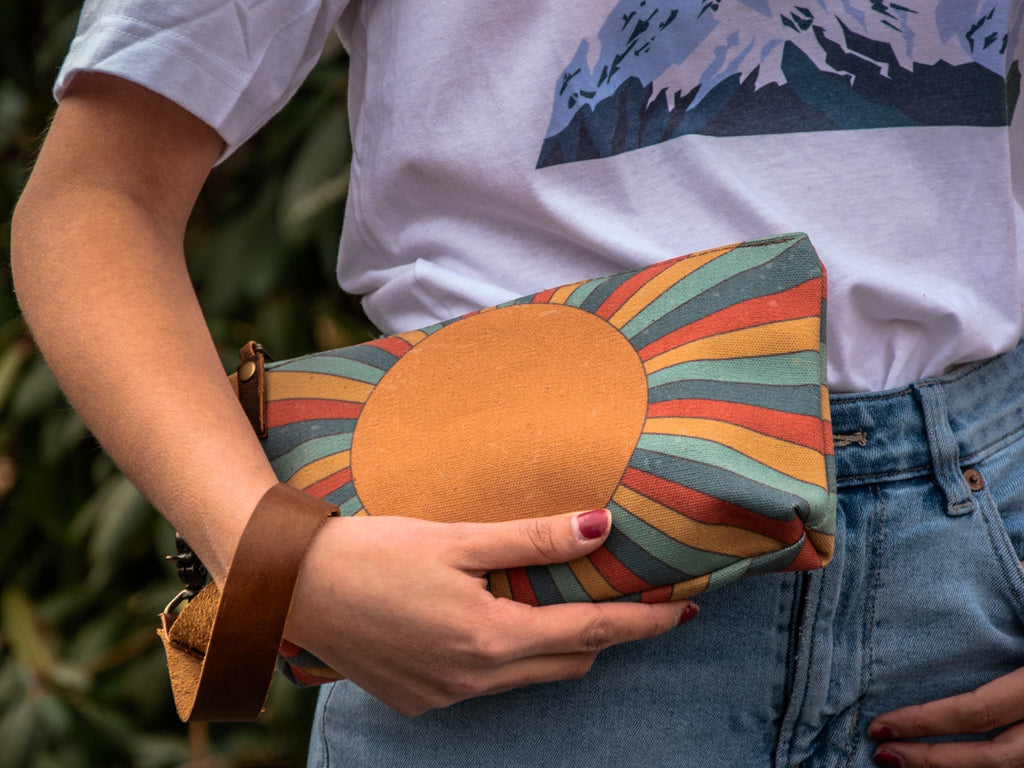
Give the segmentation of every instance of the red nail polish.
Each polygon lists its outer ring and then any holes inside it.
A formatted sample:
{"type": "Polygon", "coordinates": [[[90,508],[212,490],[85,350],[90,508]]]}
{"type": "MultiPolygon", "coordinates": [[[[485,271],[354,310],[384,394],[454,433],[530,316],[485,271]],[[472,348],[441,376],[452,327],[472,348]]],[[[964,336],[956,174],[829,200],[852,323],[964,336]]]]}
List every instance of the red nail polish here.
{"type": "Polygon", "coordinates": [[[691,603],[684,607],[678,620],[677,626],[680,626],[688,622],[697,616],[699,612],[699,607],[695,604],[691,603]]]}
{"type": "Polygon", "coordinates": [[[882,751],[874,754],[874,764],[880,768],[906,768],[903,760],[897,755],[888,751],[882,751]]]}
{"type": "Polygon", "coordinates": [[[608,518],[609,514],[607,510],[601,509],[583,513],[577,516],[575,521],[580,537],[586,540],[591,540],[599,538],[604,534],[608,526],[608,518]]]}
{"type": "Polygon", "coordinates": [[[882,741],[888,741],[896,738],[895,734],[890,726],[886,725],[879,725],[868,728],[868,736],[872,739],[882,741]]]}

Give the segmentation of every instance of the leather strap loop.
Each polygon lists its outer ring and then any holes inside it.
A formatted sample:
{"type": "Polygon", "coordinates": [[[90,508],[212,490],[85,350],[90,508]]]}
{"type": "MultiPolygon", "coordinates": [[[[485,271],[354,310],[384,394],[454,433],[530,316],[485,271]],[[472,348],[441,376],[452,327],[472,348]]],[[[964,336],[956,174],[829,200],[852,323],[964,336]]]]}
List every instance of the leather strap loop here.
{"type": "Polygon", "coordinates": [[[220,594],[215,584],[210,584],[178,614],[161,614],[160,635],[166,649],[176,707],[182,721],[249,721],[257,719],[265,704],[300,568],[311,542],[327,518],[338,515],[337,507],[281,483],[270,488],[260,501],[243,532],[220,594]]]}
{"type": "Polygon", "coordinates": [[[239,352],[240,361],[236,373],[239,401],[255,432],[260,439],[266,438],[268,433],[266,394],[265,362],[268,356],[261,345],[250,340],[239,352]]]}

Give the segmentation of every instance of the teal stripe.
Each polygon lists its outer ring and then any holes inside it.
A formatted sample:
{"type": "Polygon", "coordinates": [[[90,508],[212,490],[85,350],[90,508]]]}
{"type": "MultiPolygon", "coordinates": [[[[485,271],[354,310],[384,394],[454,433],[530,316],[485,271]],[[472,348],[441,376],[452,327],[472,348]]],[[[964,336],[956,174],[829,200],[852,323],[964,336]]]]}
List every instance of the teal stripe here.
{"type": "Polygon", "coordinates": [[[689,546],[667,535],[638,517],[637,513],[613,502],[609,505],[616,526],[622,534],[628,537],[637,545],[659,560],[677,570],[697,576],[706,574],[728,566],[736,562],[736,557],[703,550],[689,546]]]}
{"type": "Polygon", "coordinates": [[[356,495],[339,506],[340,515],[345,517],[354,515],[363,508],[362,500],[356,495]]]}
{"type": "Polygon", "coordinates": [[[311,356],[298,361],[293,365],[278,369],[292,372],[325,374],[372,384],[377,384],[383,376],[385,372],[371,365],[351,359],[323,355],[321,356],[311,356]]]}
{"type": "Polygon", "coordinates": [[[604,278],[587,281],[574,290],[565,301],[566,306],[580,307],[592,293],[595,290],[604,282],[604,278]]]}
{"type": "MultiPolygon", "coordinates": [[[[766,263],[777,257],[783,249],[778,245],[753,248],[737,248],[720,256],[682,278],[625,325],[622,329],[623,336],[631,338],[684,303],[737,274],[766,263]]],[[[765,285],[765,291],[735,297],[734,304],[772,291],[771,286],[765,285]]]]}
{"type": "MultiPolygon", "coordinates": [[[[722,444],[709,440],[678,435],[643,434],[638,442],[637,448],[708,465],[737,474],[770,488],[776,488],[803,499],[823,500],[828,498],[828,492],[819,486],[796,479],[722,444]]],[[[701,490],[696,483],[690,481],[689,486],[701,490]]]]}
{"type": "Polygon", "coordinates": [[[674,539],[644,520],[636,511],[611,503],[609,508],[614,516],[615,525],[639,547],[644,549],[659,560],[679,570],[696,575],[701,575],[730,565],[736,561],[735,557],[692,547],[674,539]]]}
{"type": "Polygon", "coordinates": [[[756,556],[750,560],[750,566],[747,573],[751,574],[772,573],[783,571],[793,563],[806,543],[806,536],[802,536],[798,541],[777,551],[756,556]]]}
{"type": "Polygon", "coordinates": [[[836,525],[836,518],[837,496],[833,491],[815,498],[810,499],[810,509],[804,521],[806,528],[829,535],[835,535],[836,525]]]}
{"type": "Polygon", "coordinates": [[[702,380],[726,382],[783,385],[787,386],[813,384],[821,385],[820,372],[823,358],[818,352],[802,351],[781,354],[741,358],[731,358],[720,360],[696,360],[671,366],[648,375],[648,386],[653,387],[685,380],[702,380]]]}
{"type": "Polygon", "coordinates": [[[566,602],[594,602],[592,598],[581,585],[567,563],[560,563],[548,566],[549,575],[566,602]]]}
{"type": "Polygon", "coordinates": [[[291,476],[300,469],[310,463],[331,454],[351,449],[352,433],[346,433],[316,438],[306,441],[292,450],[273,460],[272,465],[278,476],[286,478],[291,476]]]}
{"type": "Polygon", "coordinates": [[[747,573],[750,563],[750,559],[743,559],[727,567],[715,572],[710,575],[707,590],[715,589],[729,583],[737,580],[747,573]]]}

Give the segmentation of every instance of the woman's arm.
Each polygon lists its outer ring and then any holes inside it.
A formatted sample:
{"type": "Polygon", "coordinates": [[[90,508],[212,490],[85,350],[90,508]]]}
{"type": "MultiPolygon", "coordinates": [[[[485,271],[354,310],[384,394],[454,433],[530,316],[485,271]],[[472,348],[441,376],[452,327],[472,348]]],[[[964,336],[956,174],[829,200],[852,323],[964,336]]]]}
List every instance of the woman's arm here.
{"type": "MultiPolygon", "coordinates": [[[[182,243],[189,212],[223,144],[217,134],[194,116],[148,90],[113,77],[80,74],[61,104],[13,221],[13,270],[19,300],[40,348],[74,406],[116,462],[195,549],[216,580],[222,580],[248,516],[276,478],[225,377],[186,270],[182,243]]],[[[490,596],[482,574],[496,568],[570,560],[594,550],[607,535],[608,516],[601,513],[582,526],[571,516],[486,525],[443,525],[399,518],[350,518],[330,520],[316,538],[302,571],[286,634],[372,694],[402,712],[415,713],[480,694],[584,674],[598,651],[607,645],[662,633],[695,614],[693,603],[578,605],[532,608],[490,596]]]]}
{"type": "Polygon", "coordinates": [[[222,140],[211,128],[177,106],[139,86],[107,76],[80,74],[59,108],[14,217],[12,228],[12,268],[19,301],[36,341],[73,405],[113,458],[172,524],[183,532],[217,579],[222,578],[245,521],[261,495],[276,479],[239,408],[209,334],[187,272],[183,250],[183,233],[195,199],[220,151],[222,140]]]}

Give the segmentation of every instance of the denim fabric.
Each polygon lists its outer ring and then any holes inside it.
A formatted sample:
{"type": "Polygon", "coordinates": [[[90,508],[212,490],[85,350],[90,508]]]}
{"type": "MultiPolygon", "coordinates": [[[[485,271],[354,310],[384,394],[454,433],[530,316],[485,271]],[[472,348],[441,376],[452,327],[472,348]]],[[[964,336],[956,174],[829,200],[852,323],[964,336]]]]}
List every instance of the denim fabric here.
{"type": "Polygon", "coordinates": [[[1024,544],[1024,344],[1008,354],[897,391],[832,397],[840,491],[836,556],[821,572],[751,577],[698,597],[702,612],[696,620],[657,639],[619,646],[601,653],[591,673],[580,681],[544,685],[473,700],[415,718],[401,717],[346,682],[322,689],[308,766],[636,766],[829,768],[870,766],[873,745],[864,733],[871,718],[892,708],[964,692],[1024,664],[1024,572],[1018,563],[1024,544]]]}

